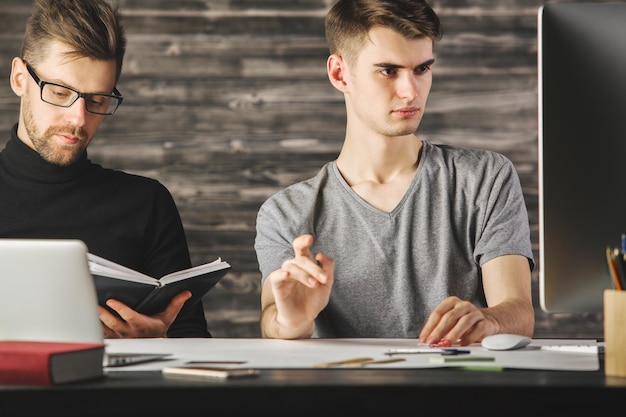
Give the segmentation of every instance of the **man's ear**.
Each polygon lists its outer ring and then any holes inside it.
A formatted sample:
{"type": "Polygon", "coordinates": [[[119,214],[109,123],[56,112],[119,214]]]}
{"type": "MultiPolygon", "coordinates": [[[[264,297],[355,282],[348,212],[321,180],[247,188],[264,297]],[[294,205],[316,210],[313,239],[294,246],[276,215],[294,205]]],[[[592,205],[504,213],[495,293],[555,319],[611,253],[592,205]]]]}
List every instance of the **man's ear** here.
{"type": "Polygon", "coordinates": [[[327,72],[330,82],[335,88],[341,92],[345,92],[347,91],[345,78],[349,76],[348,71],[347,65],[344,59],[340,56],[336,54],[331,54],[327,60],[327,72]]]}
{"type": "Polygon", "coordinates": [[[19,97],[24,96],[26,88],[26,83],[28,80],[29,75],[27,71],[25,62],[19,57],[15,57],[12,61],[12,65],[10,77],[10,81],[11,87],[14,93],[19,97]]]}

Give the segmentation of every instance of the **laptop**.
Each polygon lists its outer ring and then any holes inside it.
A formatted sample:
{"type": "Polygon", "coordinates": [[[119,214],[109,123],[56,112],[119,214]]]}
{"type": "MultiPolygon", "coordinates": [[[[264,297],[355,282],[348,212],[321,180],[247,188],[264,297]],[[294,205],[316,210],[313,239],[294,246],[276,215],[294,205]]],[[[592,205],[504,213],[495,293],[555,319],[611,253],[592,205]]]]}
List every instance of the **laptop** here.
{"type": "MultiPolygon", "coordinates": [[[[88,249],[83,241],[75,239],[32,239],[0,238],[0,340],[25,340],[93,343],[104,343],[103,335],[98,313],[98,304],[94,282],[89,270],[87,257],[88,249]]],[[[109,354],[105,353],[103,366],[116,366],[129,365],[164,358],[167,354],[121,353],[109,354]]]]}
{"type": "Polygon", "coordinates": [[[97,343],[103,343],[103,336],[98,314],[95,287],[88,268],[86,246],[81,240],[61,239],[0,239],[0,340],[30,340],[97,343]]]}

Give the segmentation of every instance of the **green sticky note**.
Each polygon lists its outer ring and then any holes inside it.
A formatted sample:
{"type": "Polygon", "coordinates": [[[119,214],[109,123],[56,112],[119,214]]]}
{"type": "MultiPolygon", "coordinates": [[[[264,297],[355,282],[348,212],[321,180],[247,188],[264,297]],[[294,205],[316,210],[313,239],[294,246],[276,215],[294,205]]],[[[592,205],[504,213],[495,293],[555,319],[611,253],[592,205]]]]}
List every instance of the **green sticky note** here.
{"type": "Polygon", "coordinates": [[[467,355],[458,355],[456,356],[434,356],[429,358],[429,362],[438,364],[456,362],[471,362],[478,361],[483,362],[487,361],[488,362],[495,361],[494,357],[477,356],[467,355]]]}

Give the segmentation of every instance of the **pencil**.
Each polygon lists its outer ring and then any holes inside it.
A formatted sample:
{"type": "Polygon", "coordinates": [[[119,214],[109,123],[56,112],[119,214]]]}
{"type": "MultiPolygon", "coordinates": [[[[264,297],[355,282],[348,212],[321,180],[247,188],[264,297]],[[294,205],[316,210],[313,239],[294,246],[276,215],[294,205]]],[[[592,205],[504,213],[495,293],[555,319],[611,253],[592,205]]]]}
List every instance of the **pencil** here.
{"type": "Polygon", "coordinates": [[[606,255],[607,263],[612,280],[613,286],[616,290],[623,290],[621,283],[615,260],[613,256],[613,252],[610,247],[607,246],[606,251],[606,255]]]}
{"type": "Polygon", "coordinates": [[[329,362],[319,363],[313,365],[313,367],[320,368],[324,368],[336,366],[342,366],[357,365],[365,362],[369,362],[374,359],[367,357],[359,357],[345,360],[329,362]]]}
{"type": "Polygon", "coordinates": [[[616,248],[613,251],[613,261],[616,267],[617,272],[617,276],[619,283],[619,290],[624,289],[624,279],[625,273],[622,260],[624,258],[622,257],[620,249],[616,248]]]}

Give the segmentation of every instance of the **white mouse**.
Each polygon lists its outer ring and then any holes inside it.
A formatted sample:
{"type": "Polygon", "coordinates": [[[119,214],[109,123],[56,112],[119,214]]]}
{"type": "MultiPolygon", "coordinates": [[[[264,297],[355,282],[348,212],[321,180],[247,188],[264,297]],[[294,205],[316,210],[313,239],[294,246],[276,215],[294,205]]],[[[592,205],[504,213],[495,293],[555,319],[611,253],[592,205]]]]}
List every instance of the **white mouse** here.
{"type": "Polygon", "coordinates": [[[520,349],[526,346],[531,342],[531,338],[525,336],[514,334],[496,334],[485,337],[480,344],[485,348],[491,350],[511,350],[520,349]]]}

